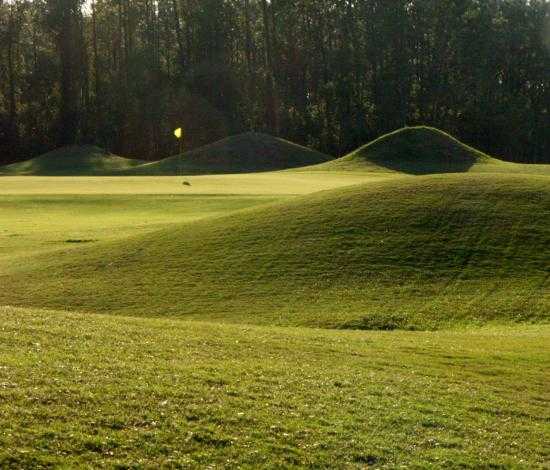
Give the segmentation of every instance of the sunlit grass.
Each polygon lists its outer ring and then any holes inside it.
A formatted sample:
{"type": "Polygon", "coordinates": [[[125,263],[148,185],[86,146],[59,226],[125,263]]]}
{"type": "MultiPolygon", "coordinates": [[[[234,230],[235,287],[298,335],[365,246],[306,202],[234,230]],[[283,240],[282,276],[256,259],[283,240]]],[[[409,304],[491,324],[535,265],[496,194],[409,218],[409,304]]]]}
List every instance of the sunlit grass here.
{"type": "Polygon", "coordinates": [[[541,326],[428,333],[369,333],[270,328],[17,310],[0,307],[0,467],[78,466],[166,467],[278,467],[353,468],[406,466],[410,468],[543,468],[549,459],[550,423],[549,406],[550,328],[541,326]]]}
{"type": "Polygon", "coordinates": [[[116,194],[179,195],[300,195],[362,183],[379,181],[393,176],[361,172],[355,174],[348,172],[311,172],[280,172],[249,174],[164,177],[134,177],[130,176],[112,177],[4,177],[0,178],[0,195],[45,195],[78,194],[112,195],[116,194]],[[190,186],[183,185],[184,181],[190,182],[190,186]]]}
{"type": "Polygon", "coordinates": [[[50,185],[44,184],[43,194],[19,195],[0,195],[0,213],[2,217],[2,224],[0,228],[0,261],[23,257],[67,248],[71,245],[77,245],[79,241],[90,244],[111,240],[118,240],[137,235],[156,231],[178,223],[190,222],[226,214],[241,209],[270,203],[286,199],[285,196],[268,196],[164,195],[151,195],[135,194],[131,195],[67,194],[63,195],[47,194],[50,185]]]}
{"type": "Polygon", "coordinates": [[[7,177],[0,180],[0,468],[399,468],[544,468],[550,458],[550,346],[549,306],[550,188],[547,177],[467,174],[420,177],[365,172],[365,168],[352,171],[293,171],[247,175],[165,177],[73,178],[7,177]],[[345,329],[441,329],[437,331],[341,331],[345,329]],[[76,312],[41,310],[49,306],[76,312]],[[293,328],[288,325],[341,329],[293,328]]]}
{"type": "Polygon", "coordinates": [[[550,241],[550,187],[546,177],[461,174],[398,178],[291,199],[286,202],[237,212],[230,216],[171,226],[164,230],[111,242],[91,243],[49,256],[28,257],[24,263],[6,263],[0,281],[5,287],[0,293],[0,304],[55,308],[129,315],[162,316],[275,325],[292,325],[334,328],[373,329],[431,329],[470,324],[549,321],[548,260],[550,241]]]}

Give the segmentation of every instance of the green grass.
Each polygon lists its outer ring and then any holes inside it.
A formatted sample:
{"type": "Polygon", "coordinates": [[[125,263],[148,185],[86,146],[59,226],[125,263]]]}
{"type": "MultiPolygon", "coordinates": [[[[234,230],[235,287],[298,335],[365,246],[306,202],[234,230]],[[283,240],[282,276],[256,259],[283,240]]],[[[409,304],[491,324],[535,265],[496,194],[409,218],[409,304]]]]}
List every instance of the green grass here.
{"type": "Polygon", "coordinates": [[[0,263],[6,263],[9,258],[34,255],[40,252],[52,252],[59,249],[79,246],[78,241],[88,244],[109,240],[122,239],[141,233],[151,232],[183,222],[192,222],[203,218],[228,214],[236,210],[277,201],[283,201],[298,194],[306,194],[325,189],[341,187],[361,182],[380,181],[380,177],[375,175],[302,173],[296,174],[279,172],[243,175],[228,175],[175,177],[3,177],[0,186],[0,211],[2,218],[0,229],[0,263]],[[191,186],[182,185],[184,181],[189,182],[191,186]]]}
{"type": "Polygon", "coordinates": [[[249,196],[266,195],[270,196],[289,195],[300,195],[362,183],[378,181],[392,177],[392,175],[361,172],[272,172],[268,173],[213,175],[167,177],[128,176],[106,177],[3,177],[0,181],[0,196],[29,195],[121,195],[216,195],[221,196],[234,195],[249,196]],[[183,182],[189,182],[192,186],[185,186],[183,182]]]}
{"type": "Polygon", "coordinates": [[[311,149],[293,143],[283,139],[273,137],[265,134],[249,132],[244,134],[233,136],[203,147],[153,163],[146,164],[124,171],[124,174],[137,175],[178,175],[201,174],[240,173],[262,172],[307,166],[328,161],[331,157],[311,149]]]}
{"type": "Polygon", "coordinates": [[[3,223],[0,227],[0,263],[10,261],[20,263],[19,258],[84,245],[88,246],[108,240],[125,239],[140,233],[148,233],[169,227],[176,223],[190,222],[210,217],[224,215],[233,211],[281,200],[285,196],[271,196],[165,195],[134,195],[58,194],[0,195],[0,211],[3,223]]]}
{"type": "Polygon", "coordinates": [[[243,468],[383,468],[546,468],[550,457],[550,389],[550,329],[546,326],[483,329],[449,332],[341,332],[304,329],[286,329],[34,311],[0,308],[0,467],[27,468],[49,467],[174,468],[238,467],[243,468]]]}
{"type": "Polygon", "coordinates": [[[397,178],[296,198],[288,202],[237,212],[227,217],[204,220],[114,242],[93,243],[49,256],[28,257],[24,263],[8,261],[0,271],[0,304],[148,316],[155,315],[262,324],[364,329],[429,329],[471,324],[549,321],[550,304],[548,263],[550,246],[550,187],[547,177],[459,174],[397,178]]]}
{"type": "Polygon", "coordinates": [[[424,174],[472,172],[491,173],[521,173],[550,175],[550,165],[532,165],[508,163],[489,156],[459,141],[447,133],[431,127],[420,126],[418,127],[407,127],[382,136],[370,143],[339,159],[305,169],[307,170],[330,171],[352,171],[393,172],[417,175],[424,174]]]}
{"type": "Polygon", "coordinates": [[[250,174],[171,177],[2,177],[0,184],[0,468],[503,468],[547,468],[550,460],[550,278],[550,181],[544,168],[516,166],[493,160],[475,164],[465,173],[412,176],[371,165],[250,174]]]}
{"type": "Polygon", "coordinates": [[[111,154],[103,149],[95,146],[72,146],[61,148],[29,160],[5,166],[0,168],[0,175],[29,175],[56,176],[79,175],[106,175],[115,173],[143,163],[143,161],[128,159],[111,154]]]}

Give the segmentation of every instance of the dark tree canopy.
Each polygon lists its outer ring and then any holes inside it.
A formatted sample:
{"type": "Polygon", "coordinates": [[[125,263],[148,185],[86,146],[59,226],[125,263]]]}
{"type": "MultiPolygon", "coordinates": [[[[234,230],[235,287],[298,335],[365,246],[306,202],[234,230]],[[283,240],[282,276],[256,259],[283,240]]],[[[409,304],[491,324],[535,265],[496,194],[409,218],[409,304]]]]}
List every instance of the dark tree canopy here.
{"type": "Polygon", "coordinates": [[[98,144],[120,154],[147,159],[163,158],[179,150],[171,132],[177,127],[184,127],[188,149],[203,145],[232,134],[250,130],[272,133],[338,156],[383,133],[408,125],[425,124],[438,127],[487,152],[514,161],[550,163],[550,7],[546,0],[99,0],[0,0],[0,164],[36,155],[68,143],[98,144]]]}

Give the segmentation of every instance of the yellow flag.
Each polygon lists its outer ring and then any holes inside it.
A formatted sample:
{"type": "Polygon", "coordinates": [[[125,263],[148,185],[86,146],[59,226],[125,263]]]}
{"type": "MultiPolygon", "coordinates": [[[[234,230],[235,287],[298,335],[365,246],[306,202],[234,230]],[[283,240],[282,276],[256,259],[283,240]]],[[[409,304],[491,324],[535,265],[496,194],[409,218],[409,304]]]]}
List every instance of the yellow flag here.
{"type": "Polygon", "coordinates": [[[176,130],[175,128],[174,134],[177,139],[181,139],[183,135],[183,133],[182,128],[177,128],[176,130]]]}

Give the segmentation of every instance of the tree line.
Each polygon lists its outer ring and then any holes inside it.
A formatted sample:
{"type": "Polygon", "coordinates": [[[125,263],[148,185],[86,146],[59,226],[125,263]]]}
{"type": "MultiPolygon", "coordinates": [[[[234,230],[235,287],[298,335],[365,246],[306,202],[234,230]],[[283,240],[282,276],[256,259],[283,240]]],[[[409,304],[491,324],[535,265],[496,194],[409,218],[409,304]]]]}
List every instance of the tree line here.
{"type": "Polygon", "coordinates": [[[171,131],[183,126],[187,149],[200,146],[228,135],[250,130],[278,135],[338,156],[381,134],[407,125],[426,124],[441,128],[490,153],[512,161],[550,162],[549,108],[550,104],[550,9],[548,0],[90,0],[0,0],[0,163],[27,158],[62,145],[77,143],[95,143],[123,155],[151,159],[168,156],[179,150],[171,131]]]}

